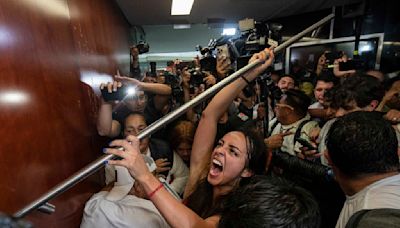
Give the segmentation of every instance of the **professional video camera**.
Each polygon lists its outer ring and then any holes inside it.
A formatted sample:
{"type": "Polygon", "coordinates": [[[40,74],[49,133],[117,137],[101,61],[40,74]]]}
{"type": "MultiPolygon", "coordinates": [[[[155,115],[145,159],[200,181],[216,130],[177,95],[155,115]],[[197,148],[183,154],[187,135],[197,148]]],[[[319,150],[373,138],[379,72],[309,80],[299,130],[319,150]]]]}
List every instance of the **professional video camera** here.
{"type": "Polygon", "coordinates": [[[136,46],[138,49],[139,54],[141,54],[149,52],[149,44],[143,41],[140,41],[136,46]]]}
{"type": "Polygon", "coordinates": [[[246,55],[255,53],[260,51],[267,47],[273,46],[277,46],[282,41],[282,37],[279,31],[282,29],[282,25],[276,23],[256,22],[252,19],[246,19],[239,21],[239,28],[241,32],[241,37],[239,38],[240,42],[236,41],[235,45],[241,55],[246,55]]]}
{"type": "Polygon", "coordinates": [[[201,53],[208,62],[215,61],[216,55],[222,55],[229,59],[231,63],[236,64],[236,69],[239,69],[246,65],[248,60],[251,55],[262,50],[267,47],[274,46],[276,47],[282,40],[280,32],[283,26],[277,23],[259,22],[255,22],[254,19],[246,19],[239,21],[239,29],[241,33],[238,37],[227,36],[223,36],[217,39],[211,39],[206,47],[197,46],[197,50],[201,53]]]}
{"type": "Polygon", "coordinates": [[[271,78],[271,72],[269,71],[270,72],[266,72],[256,79],[256,81],[260,84],[265,86],[260,86],[260,91],[261,89],[260,96],[260,101],[265,101],[270,94],[270,96],[274,105],[275,101],[280,100],[283,94],[279,87],[276,86],[274,81],[271,78]]]}

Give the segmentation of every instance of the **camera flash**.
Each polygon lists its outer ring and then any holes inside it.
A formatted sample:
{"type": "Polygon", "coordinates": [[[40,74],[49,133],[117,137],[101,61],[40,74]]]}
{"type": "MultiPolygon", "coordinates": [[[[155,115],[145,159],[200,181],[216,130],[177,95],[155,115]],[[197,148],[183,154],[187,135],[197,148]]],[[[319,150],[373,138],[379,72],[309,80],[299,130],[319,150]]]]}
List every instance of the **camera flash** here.
{"type": "Polygon", "coordinates": [[[127,95],[131,95],[129,96],[135,95],[136,91],[137,90],[133,87],[131,87],[127,89],[127,95]]]}

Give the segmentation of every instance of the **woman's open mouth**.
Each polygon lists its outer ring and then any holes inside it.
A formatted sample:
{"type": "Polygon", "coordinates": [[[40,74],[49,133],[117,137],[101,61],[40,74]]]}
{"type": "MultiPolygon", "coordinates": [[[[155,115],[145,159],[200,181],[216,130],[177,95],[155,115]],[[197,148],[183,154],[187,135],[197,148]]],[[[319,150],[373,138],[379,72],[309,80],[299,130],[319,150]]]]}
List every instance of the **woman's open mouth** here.
{"type": "Polygon", "coordinates": [[[223,163],[220,161],[214,158],[212,161],[212,163],[210,167],[210,172],[209,172],[211,176],[218,176],[223,170],[223,163]]]}

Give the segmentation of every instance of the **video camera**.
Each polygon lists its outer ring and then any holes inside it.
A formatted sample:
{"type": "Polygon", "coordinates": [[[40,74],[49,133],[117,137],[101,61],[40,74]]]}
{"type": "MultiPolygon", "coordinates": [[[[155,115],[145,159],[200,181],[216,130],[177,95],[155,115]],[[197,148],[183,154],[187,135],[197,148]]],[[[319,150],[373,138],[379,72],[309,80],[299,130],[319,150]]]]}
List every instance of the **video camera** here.
{"type": "Polygon", "coordinates": [[[143,41],[140,41],[136,46],[136,47],[138,50],[139,54],[141,54],[149,52],[149,44],[143,41]]]}
{"type": "Polygon", "coordinates": [[[260,86],[261,93],[260,94],[260,101],[264,101],[266,100],[268,96],[270,96],[272,100],[272,105],[274,105],[276,100],[277,101],[280,100],[283,94],[279,87],[276,86],[274,81],[271,78],[271,72],[266,72],[256,79],[259,84],[263,85],[264,86],[260,86]]]}
{"type": "Polygon", "coordinates": [[[220,56],[224,56],[229,59],[231,63],[235,64],[235,70],[239,69],[248,64],[247,61],[251,55],[271,46],[277,46],[282,40],[282,36],[280,32],[282,28],[282,25],[277,23],[257,22],[253,19],[245,19],[240,21],[239,22],[239,29],[241,33],[238,37],[227,36],[223,36],[217,39],[211,39],[209,42],[207,47],[202,47],[198,45],[196,50],[200,51],[200,52],[208,62],[215,61],[216,55],[220,56]]]}
{"type": "Polygon", "coordinates": [[[171,73],[167,71],[164,71],[163,75],[165,79],[165,84],[171,85],[170,86],[172,90],[172,96],[175,97],[180,97],[183,92],[183,91],[180,85],[180,79],[178,76],[171,73]]]}
{"type": "Polygon", "coordinates": [[[260,51],[267,47],[274,46],[276,47],[282,41],[282,37],[280,33],[283,26],[279,24],[275,23],[257,22],[252,19],[246,19],[239,21],[239,28],[241,32],[241,37],[239,38],[240,42],[235,42],[236,47],[241,55],[247,55],[255,53],[260,51]],[[243,46],[239,46],[243,44],[243,46]]]}

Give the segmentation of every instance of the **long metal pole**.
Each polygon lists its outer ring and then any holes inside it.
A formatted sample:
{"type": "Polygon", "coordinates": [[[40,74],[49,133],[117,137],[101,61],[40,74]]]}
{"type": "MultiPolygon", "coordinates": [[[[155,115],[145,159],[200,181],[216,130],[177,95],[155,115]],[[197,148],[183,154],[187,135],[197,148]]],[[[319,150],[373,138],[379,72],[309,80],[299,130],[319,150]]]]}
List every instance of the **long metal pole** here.
{"type": "MultiPolygon", "coordinates": [[[[186,103],[177,109],[173,111],[147,127],[137,136],[140,140],[149,136],[159,129],[185,113],[189,109],[195,106],[216,93],[228,84],[232,82],[249,70],[261,63],[261,61],[256,61],[249,64],[224,79],[201,94],[192,100],[186,103]]],[[[65,180],[51,189],[46,193],[31,203],[14,214],[13,216],[17,218],[23,217],[28,213],[44,204],[53,198],[59,195],[103,167],[106,161],[116,158],[116,156],[107,154],[100,157],[65,180]]],[[[316,28],[324,24],[335,16],[331,14],[329,15],[283,43],[274,49],[274,52],[279,52],[283,50],[288,46],[300,39],[308,33],[312,31],[316,28]]]]}

